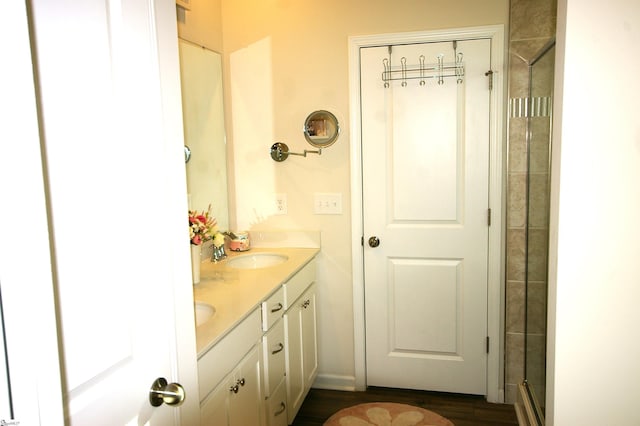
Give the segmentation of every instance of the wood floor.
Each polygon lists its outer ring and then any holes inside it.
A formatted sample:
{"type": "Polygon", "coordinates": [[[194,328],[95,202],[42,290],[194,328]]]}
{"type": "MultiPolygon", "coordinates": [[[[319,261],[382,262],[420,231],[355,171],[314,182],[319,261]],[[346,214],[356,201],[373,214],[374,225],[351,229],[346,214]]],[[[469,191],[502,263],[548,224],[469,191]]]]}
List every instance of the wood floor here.
{"type": "Polygon", "coordinates": [[[395,402],[419,406],[437,413],[447,418],[457,426],[489,426],[518,425],[513,405],[488,403],[482,396],[465,395],[370,387],[366,392],[351,392],[311,389],[298,413],[292,426],[320,426],[333,414],[341,409],[361,403],[376,402],[395,402]]]}

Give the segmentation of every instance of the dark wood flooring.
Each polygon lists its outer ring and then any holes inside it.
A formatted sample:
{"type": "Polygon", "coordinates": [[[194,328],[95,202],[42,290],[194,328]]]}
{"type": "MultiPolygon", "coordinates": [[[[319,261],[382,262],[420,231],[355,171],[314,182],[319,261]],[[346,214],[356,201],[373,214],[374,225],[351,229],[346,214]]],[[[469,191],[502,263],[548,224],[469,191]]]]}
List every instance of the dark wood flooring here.
{"type": "Polygon", "coordinates": [[[456,394],[370,387],[364,392],[354,392],[311,389],[296,417],[293,426],[320,426],[333,414],[341,409],[361,403],[376,402],[395,402],[418,406],[435,412],[447,418],[457,426],[489,426],[518,425],[513,405],[487,403],[483,396],[464,395],[456,394]]]}

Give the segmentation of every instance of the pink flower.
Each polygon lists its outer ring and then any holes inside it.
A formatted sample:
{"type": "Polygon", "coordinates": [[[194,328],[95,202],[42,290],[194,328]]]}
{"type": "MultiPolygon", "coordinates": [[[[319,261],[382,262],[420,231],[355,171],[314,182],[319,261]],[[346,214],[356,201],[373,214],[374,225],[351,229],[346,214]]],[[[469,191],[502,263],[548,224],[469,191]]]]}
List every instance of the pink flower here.
{"type": "Polygon", "coordinates": [[[210,216],[211,205],[208,209],[209,210],[201,212],[189,211],[189,224],[190,242],[194,245],[200,245],[205,242],[215,238],[219,234],[216,219],[210,216]]]}

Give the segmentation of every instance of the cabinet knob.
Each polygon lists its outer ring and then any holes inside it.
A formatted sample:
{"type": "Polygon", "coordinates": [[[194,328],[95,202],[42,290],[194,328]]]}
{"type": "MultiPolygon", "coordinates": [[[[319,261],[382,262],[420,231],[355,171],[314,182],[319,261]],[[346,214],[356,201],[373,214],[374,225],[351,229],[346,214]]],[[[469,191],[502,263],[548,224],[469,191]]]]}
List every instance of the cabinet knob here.
{"type": "Polygon", "coordinates": [[[239,385],[237,384],[234,385],[229,388],[229,391],[237,394],[239,390],[239,385]]]}

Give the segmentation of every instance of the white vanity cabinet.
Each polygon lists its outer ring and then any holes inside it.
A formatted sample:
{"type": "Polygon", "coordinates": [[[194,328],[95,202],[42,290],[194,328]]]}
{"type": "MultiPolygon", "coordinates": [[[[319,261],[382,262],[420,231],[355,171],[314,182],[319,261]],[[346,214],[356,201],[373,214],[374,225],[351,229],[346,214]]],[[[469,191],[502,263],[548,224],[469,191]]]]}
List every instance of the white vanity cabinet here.
{"type": "Polygon", "coordinates": [[[295,273],[284,282],[272,287],[268,297],[253,308],[218,341],[198,357],[198,375],[202,426],[285,426],[292,423],[317,373],[316,313],[315,284],[316,261],[312,258],[295,273]]]}
{"type": "Polygon", "coordinates": [[[201,405],[201,426],[229,426],[264,425],[263,382],[263,364],[261,339],[262,331],[260,310],[256,309],[227,335],[200,358],[198,362],[201,405]]]}
{"type": "Polygon", "coordinates": [[[285,305],[287,309],[284,315],[286,359],[287,363],[286,368],[287,414],[289,425],[293,421],[317,374],[317,340],[316,317],[315,263],[312,262],[306,266],[295,276],[283,286],[285,290],[285,305]]]}

